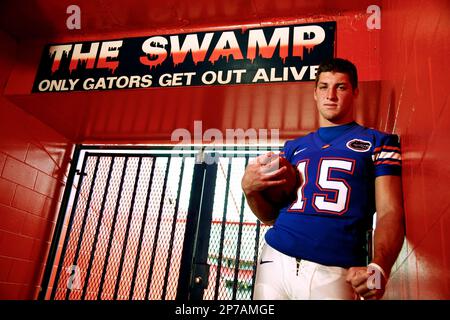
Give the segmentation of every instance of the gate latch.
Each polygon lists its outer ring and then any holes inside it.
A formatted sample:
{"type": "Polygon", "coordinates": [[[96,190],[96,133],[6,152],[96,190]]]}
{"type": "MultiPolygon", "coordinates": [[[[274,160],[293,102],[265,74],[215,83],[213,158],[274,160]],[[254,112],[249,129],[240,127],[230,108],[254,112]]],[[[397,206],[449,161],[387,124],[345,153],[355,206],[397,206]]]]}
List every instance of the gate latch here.
{"type": "Polygon", "coordinates": [[[191,282],[192,287],[204,289],[208,287],[209,271],[210,267],[211,266],[205,263],[203,264],[194,264],[193,273],[193,278],[191,282]]]}

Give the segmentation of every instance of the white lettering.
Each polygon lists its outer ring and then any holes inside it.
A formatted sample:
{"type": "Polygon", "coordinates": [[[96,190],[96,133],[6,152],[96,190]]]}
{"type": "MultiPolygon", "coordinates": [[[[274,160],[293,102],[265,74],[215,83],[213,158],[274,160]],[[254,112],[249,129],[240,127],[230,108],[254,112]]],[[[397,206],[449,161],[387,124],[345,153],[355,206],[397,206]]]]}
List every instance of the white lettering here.
{"type": "Polygon", "coordinates": [[[60,64],[60,62],[64,53],[68,56],[72,48],[72,45],[55,45],[57,46],[52,46],[49,48],[49,52],[50,56],[54,56],[54,58],[52,66],[52,73],[54,73],[59,68],[60,64]]]}
{"type": "Polygon", "coordinates": [[[310,80],[314,80],[316,78],[317,70],[319,66],[317,65],[313,65],[315,66],[310,66],[310,80]]]}
{"type": "Polygon", "coordinates": [[[217,74],[213,71],[208,71],[203,74],[201,79],[203,83],[208,85],[212,84],[216,81],[217,77],[217,74]],[[210,78],[210,80],[206,79],[209,78],[210,78]]]}
{"type": "Polygon", "coordinates": [[[200,61],[204,61],[207,52],[212,40],[214,33],[206,33],[204,37],[201,45],[199,45],[198,34],[191,34],[187,35],[180,50],[179,36],[170,36],[171,48],[171,53],[175,65],[183,63],[185,59],[188,52],[191,51],[194,63],[198,63],[200,61]]]}
{"type": "Polygon", "coordinates": [[[141,87],[146,88],[151,86],[152,84],[152,75],[144,75],[141,79],[141,87]]]}
{"type": "Polygon", "coordinates": [[[256,56],[256,49],[258,47],[259,55],[264,58],[272,58],[276,48],[279,44],[279,51],[280,57],[284,60],[288,56],[289,32],[289,27],[284,27],[280,28],[276,28],[273,33],[268,45],[264,33],[262,29],[249,30],[248,46],[247,59],[254,60],[256,56]]]}
{"type": "Polygon", "coordinates": [[[129,82],[129,78],[126,76],[122,76],[118,78],[116,82],[116,87],[120,89],[127,87],[129,82]]]}
{"type": "Polygon", "coordinates": [[[102,43],[100,51],[99,58],[98,56],[97,68],[108,68],[112,70],[113,73],[117,67],[119,63],[116,59],[117,59],[119,53],[119,49],[122,45],[123,41],[121,40],[119,41],[107,41],[102,43]]]}
{"type": "Polygon", "coordinates": [[[156,36],[146,39],[142,45],[142,51],[146,54],[140,57],[140,62],[145,65],[149,66],[151,68],[161,64],[165,60],[167,56],[167,51],[165,48],[168,44],[167,39],[161,36],[156,36]]]}
{"type": "Polygon", "coordinates": [[[79,43],[74,45],[73,51],[69,68],[72,71],[77,68],[79,60],[80,61],[86,61],[86,66],[85,64],[86,69],[90,69],[94,68],[97,53],[99,46],[99,42],[94,42],[90,44],[90,50],[87,52],[81,52],[83,44],[79,43]]]}
{"type": "Polygon", "coordinates": [[[75,85],[78,83],[80,79],[69,79],[70,89],[72,92],[75,89],[75,85]]]}
{"type": "Polygon", "coordinates": [[[300,26],[294,27],[293,48],[293,56],[298,56],[303,58],[303,51],[304,47],[311,48],[321,43],[325,40],[325,32],[323,28],[316,25],[310,26],[300,26]]]}
{"type": "Polygon", "coordinates": [[[252,81],[252,82],[256,83],[255,82],[262,80],[265,82],[268,82],[269,80],[268,76],[265,69],[263,68],[259,68],[256,73],[252,81]]]}
{"type": "Polygon", "coordinates": [[[47,91],[49,89],[50,85],[50,81],[46,79],[45,79],[41,81],[38,86],[39,91],[47,91]]]}
{"type": "Polygon", "coordinates": [[[88,78],[84,81],[83,85],[83,89],[86,90],[92,90],[94,87],[94,81],[96,81],[92,78],[88,78]]]}
{"type": "Polygon", "coordinates": [[[308,68],[307,66],[303,66],[300,71],[300,73],[298,73],[296,68],[294,67],[290,67],[290,70],[294,78],[294,80],[298,81],[303,79],[304,75],[306,72],[308,68]]]}

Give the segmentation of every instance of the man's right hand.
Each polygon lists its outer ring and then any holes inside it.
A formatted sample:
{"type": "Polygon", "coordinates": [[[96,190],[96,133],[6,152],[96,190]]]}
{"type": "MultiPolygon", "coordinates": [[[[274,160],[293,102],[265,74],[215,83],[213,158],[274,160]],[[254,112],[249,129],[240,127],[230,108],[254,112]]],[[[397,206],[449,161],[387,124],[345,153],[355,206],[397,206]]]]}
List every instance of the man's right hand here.
{"type": "Polygon", "coordinates": [[[245,170],[241,183],[242,188],[247,197],[248,196],[272,186],[281,185],[285,183],[287,179],[280,179],[280,176],[288,169],[284,167],[279,168],[279,160],[278,162],[279,155],[270,152],[251,160],[245,170]]]}

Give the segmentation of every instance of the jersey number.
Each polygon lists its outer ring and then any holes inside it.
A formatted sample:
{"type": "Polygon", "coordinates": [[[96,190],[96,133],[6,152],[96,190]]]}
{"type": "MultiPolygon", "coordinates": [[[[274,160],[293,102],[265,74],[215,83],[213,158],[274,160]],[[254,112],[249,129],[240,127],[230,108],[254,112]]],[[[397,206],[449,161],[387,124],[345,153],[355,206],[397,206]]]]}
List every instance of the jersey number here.
{"type": "MultiPolygon", "coordinates": [[[[319,190],[328,193],[322,193],[318,192],[313,194],[312,205],[317,212],[322,212],[341,215],[347,211],[351,192],[351,188],[345,180],[341,178],[332,178],[330,174],[334,171],[341,171],[349,174],[353,174],[355,161],[350,160],[326,158],[322,158],[319,164],[317,176],[315,182],[319,190]]],[[[303,212],[307,200],[304,195],[304,189],[308,182],[308,168],[309,160],[303,160],[296,165],[302,177],[302,183],[297,192],[297,199],[291,206],[289,211],[299,211],[303,212]]]]}

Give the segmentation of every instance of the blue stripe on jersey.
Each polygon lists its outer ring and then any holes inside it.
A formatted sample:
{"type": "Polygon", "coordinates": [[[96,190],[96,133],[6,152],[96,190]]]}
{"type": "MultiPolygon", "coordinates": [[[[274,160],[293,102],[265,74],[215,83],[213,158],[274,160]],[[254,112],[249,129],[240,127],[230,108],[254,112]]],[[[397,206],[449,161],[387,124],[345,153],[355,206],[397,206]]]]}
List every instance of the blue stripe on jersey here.
{"type": "Polygon", "coordinates": [[[376,177],[383,175],[401,175],[401,155],[398,137],[358,125],[330,141],[323,141],[317,131],[306,136],[286,142],[283,151],[285,156],[299,171],[304,181],[298,191],[296,200],[281,210],[278,218],[272,228],[268,230],[265,237],[268,244],[285,254],[327,265],[346,267],[365,265],[367,254],[365,247],[367,231],[372,227],[372,218],[375,211],[374,181],[376,177]]]}

